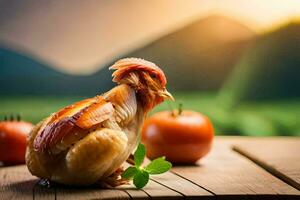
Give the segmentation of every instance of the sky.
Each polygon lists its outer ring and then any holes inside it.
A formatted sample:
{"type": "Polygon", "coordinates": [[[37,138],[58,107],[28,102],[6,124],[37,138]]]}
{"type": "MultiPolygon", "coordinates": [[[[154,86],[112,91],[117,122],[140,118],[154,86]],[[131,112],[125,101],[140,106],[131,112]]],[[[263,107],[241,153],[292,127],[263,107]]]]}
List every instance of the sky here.
{"type": "Polygon", "coordinates": [[[212,0],[153,0],[149,1],[129,0],[122,1],[113,0],[109,1],[103,0],[69,1],[65,0],[57,1],[48,1],[26,0],[22,1],[12,0],[0,0],[0,46],[20,52],[65,72],[77,74],[91,74],[105,64],[110,62],[121,55],[140,47],[156,39],[203,17],[214,15],[228,16],[243,23],[259,34],[273,29],[291,20],[300,19],[300,0],[294,0],[212,0]]]}

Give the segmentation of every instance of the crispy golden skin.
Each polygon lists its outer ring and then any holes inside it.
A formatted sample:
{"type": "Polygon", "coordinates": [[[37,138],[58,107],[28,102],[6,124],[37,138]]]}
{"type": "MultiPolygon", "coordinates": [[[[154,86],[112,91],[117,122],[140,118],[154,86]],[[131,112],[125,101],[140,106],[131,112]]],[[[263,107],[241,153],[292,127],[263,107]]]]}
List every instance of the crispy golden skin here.
{"type": "Polygon", "coordinates": [[[120,167],[137,145],[138,139],[138,134],[143,121],[150,109],[164,100],[173,98],[165,89],[166,80],[162,71],[152,63],[140,59],[132,58],[118,61],[112,68],[117,70],[114,73],[114,79],[119,85],[102,95],[81,101],[66,107],[51,115],[36,125],[36,126],[29,135],[26,156],[26,163],[30,172],[34,175],[64,184],[73,185],[88,185],[100,181],[104,182],[109,179],[110,185],[118,185],[118,178],[112,174],[120,167]],[[115,180],[116,184],[111,181],[113,176],[115,180]]]}

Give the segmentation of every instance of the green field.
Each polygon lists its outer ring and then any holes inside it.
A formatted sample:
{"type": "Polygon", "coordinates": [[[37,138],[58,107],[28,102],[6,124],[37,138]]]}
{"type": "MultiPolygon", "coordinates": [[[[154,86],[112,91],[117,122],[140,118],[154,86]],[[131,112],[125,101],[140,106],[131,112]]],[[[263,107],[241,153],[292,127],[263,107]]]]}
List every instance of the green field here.
{"type": "MultiPolygon", "coordinates": [[[[245,103],[228,110],[224,109],[221,100],[216,97],[216,93],[208,93],[191,92],[187,93],[175,93],[176,102],[171,104],[174,108],[179,102],[183,103],[184,109],[192,109],[203,113],[211,118],[216,130],[216,134],[221,135],[255,135],[259,136],[266,135],[300,135],[300,101],[278,101],[254,103],[245,103]]],[[[0,96],[0,119],[3,119],[5,115],[16,114],[20,114],[23,119],[36,123],[45,117],[63,107],[86,97],[36,96],[0,96]]],[[[170,109],[170,102],[168,102],[156,107],[151,114],[158,111],[170,109]]]]}

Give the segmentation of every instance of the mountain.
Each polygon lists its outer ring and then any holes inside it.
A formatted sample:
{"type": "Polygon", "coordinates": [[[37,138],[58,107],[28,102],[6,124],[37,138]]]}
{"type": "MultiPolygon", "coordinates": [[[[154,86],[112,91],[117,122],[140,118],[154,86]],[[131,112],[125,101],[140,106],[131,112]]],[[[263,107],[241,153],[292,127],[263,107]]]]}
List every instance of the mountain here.
{"type": "Polygon", "coordinates": [[[65,95],[92,96],[110,89],[114,85],[111,81],[111,73],[106,67],[91,76],[78,76],[70,75],[59,72],[48,66],[25,56],[9,50],[2,48],[0,50],[0,94],[10,94],[19,95],[23,94],[56,95],[65,95]]]}
{"type": "Polygon", "coordinates": [[[274,31],[265,34],[258,38],[251,48],[246,52],[240,61],[235,67],[234,73],[232,75],[228,80],[222,90],[220,97],[221,101],[228,101],[232,104],[237,104],[241,101],[263,100],[270,99],[283,99],[300,98],[300,53],[300,23],[292,22],[274,31]]]}
{"type": "MultiPolygon", "coordinates": [[[[224,81],[243,52],[251,42],[255,34],[250,29],[236,21],[229,18],[218,16],[210,16],[212,17],[203,18],[193,23],[174,32],[164,36],[141,48],[119,57],[140,57],[154,62],[164,70],[168,79],[168,87],[172,90],[208,90],[220,88],[224,81]]],[[[115,61],[107,62],[105,67],[99,66],[100,70],[92,75],[82,76],[78,76],[61,73],[46,65],[19,53],[2,48],[0,51],[0,94],[37,94],[70,95],[93,95],[111,88],[113,84],[111,81],[111,72],[106,68],[115,61]]]]}
{"type": "Polygon", "coordinates": [[[230,18],[219,16],[212,16],[200,19],[193,23],[161,38],[142,48],[130,53],[124,56],[141,57],[150,60],[162,67],[168,77],[169,87],[174,90],[208,90],[220,88],[224,81],[230,73],[244,51],[251,42],[255,35],[252,30],[240,23],[230,18]]]}

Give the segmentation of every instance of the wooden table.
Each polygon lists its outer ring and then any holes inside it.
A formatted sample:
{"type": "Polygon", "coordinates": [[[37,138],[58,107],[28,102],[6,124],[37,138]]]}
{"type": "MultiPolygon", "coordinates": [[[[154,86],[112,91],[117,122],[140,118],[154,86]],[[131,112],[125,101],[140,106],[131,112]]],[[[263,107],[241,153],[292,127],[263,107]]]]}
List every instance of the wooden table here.
{"type": "Polygon", "coordinates": [[[115,189],[83,188],[76,188],[57,186],[50,188],[44,187],[38,184],[38,179],[29,174],[25,165],[10,167],[4,167],[0,168],[0,200],[29,199],[119,199],[146,199],[150,198],[163,199],[181,199],[185,198],[190,199],[300,199],[300,138],[290,137],[257,138],[243,137],[216,137],[212,152],[205,158],[201,160],[194,166],[179,166],[173,167],[171,171],[165,174],[152,177],[149,183],[144,189],[140,190],[135,189],[132,185],[123,186],[115,189]]]}

